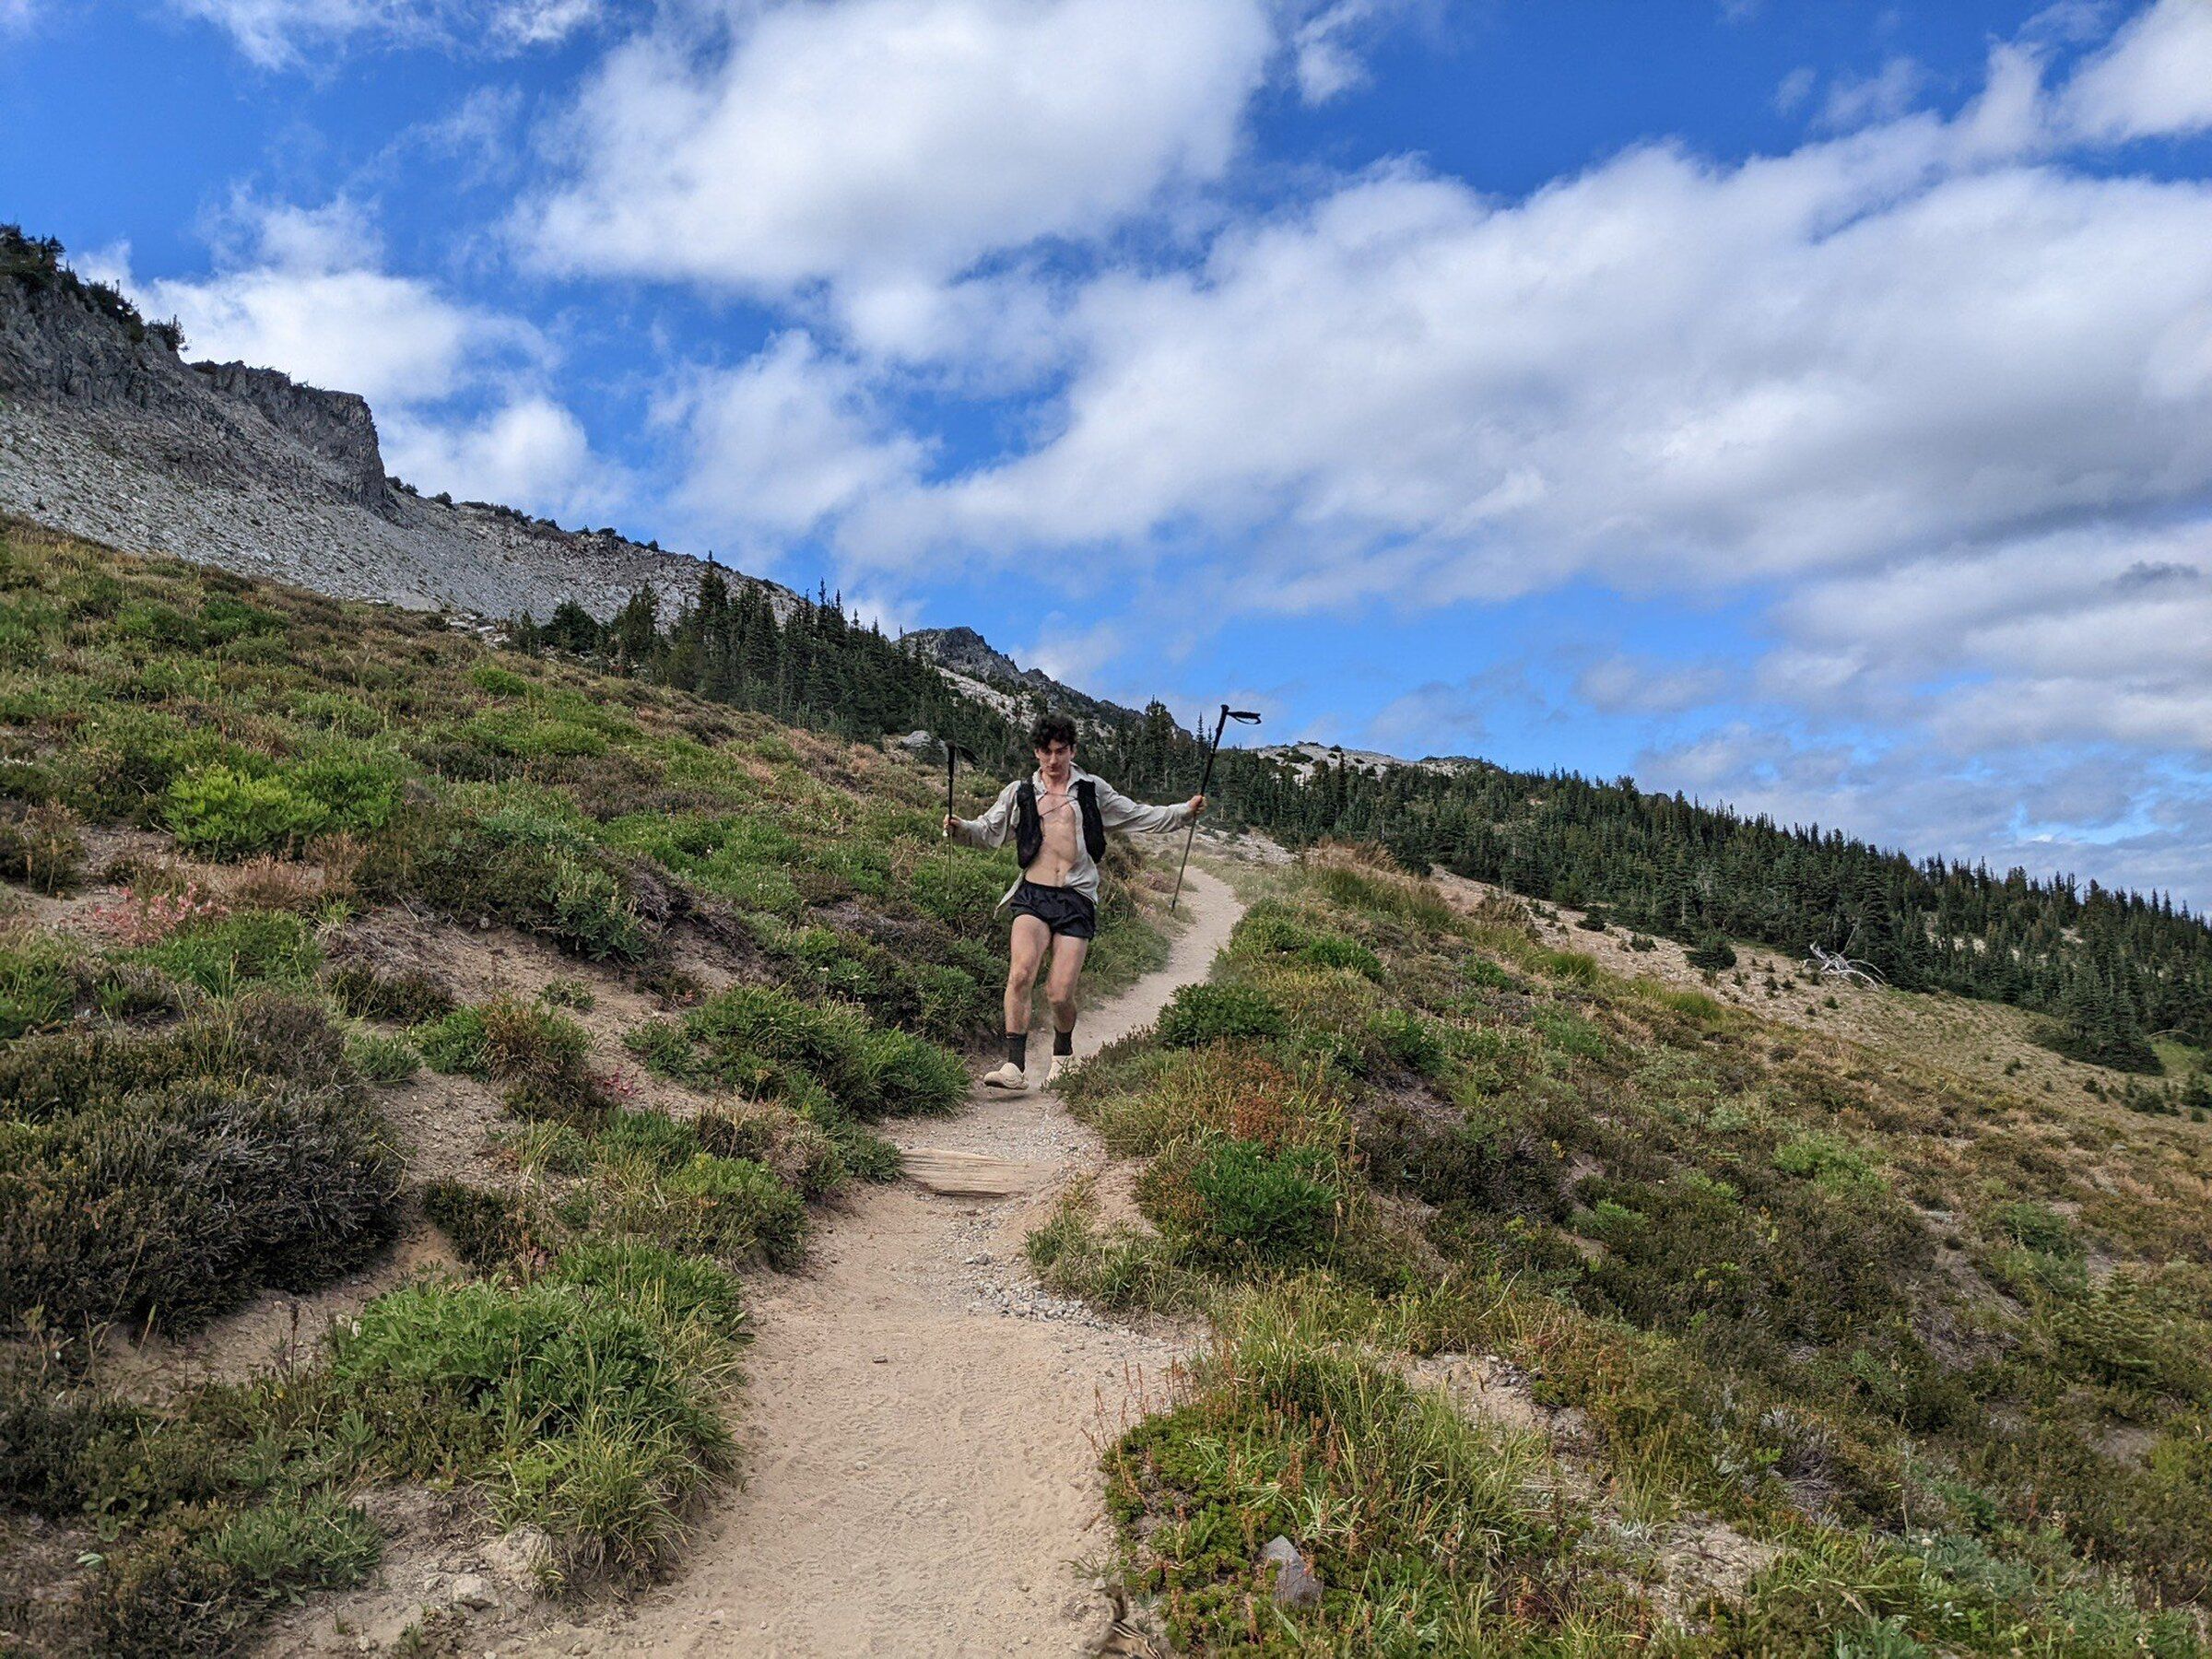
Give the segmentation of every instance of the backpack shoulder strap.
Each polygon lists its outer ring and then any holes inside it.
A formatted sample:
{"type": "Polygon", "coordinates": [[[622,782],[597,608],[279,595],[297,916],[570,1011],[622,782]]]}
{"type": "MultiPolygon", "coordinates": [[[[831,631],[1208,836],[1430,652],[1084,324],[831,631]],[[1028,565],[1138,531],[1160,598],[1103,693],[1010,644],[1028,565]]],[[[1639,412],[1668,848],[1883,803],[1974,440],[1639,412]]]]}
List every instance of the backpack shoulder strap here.
{"type": "Polygon", "coordinates": [[[1026,779],[1017,785],[1016,842],[1018,863],[1025,869],[1035,861],[1042,848],[1042,831],[1034,782],[1026,779]]]}
{"type": "Polygon", "coordinates": [[[1094,863],[1102,858],[1106,851],[1106,831],[1097,800],[1095,780],[1086,777],[1077,781],[1075,787],[1087,850],[1094,863]]]}

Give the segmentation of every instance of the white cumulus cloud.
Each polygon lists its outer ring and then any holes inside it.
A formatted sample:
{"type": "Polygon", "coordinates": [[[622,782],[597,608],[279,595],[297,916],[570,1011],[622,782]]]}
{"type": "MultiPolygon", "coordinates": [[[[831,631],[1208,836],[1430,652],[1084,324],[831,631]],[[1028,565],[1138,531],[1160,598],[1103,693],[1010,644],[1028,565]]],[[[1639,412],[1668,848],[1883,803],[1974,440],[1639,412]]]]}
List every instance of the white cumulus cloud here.
{"type": "Polygon", "coordinates": [[[362,209],[342,199],[322,208],[246,203],[234,215],[240,225],[213,274],[204,279],[154,278],[138,285],[147,312],[180,319],[195,356],[276,368],[311,385],[360,393],[376,407],[439,400],[463,388],[492,366],[534,359],[544,349],[535,330],[517,320],[454,301],[423,278],[386,272],[378,239],[362,209]]]}
{"type": "Polygon", "coordinates": [[[425,416],[404,408],[381,426],[387,466],[397,475],[466,500],[525,506],[536,512],[570,522],[602,519],[624,500],[627,482],[619,470],[594,453],[584,428],[574,413],[542,394],[520,393],[480,418],[425,416]]]}
{"type": "Polygon", "coordinates": [[[1078,365],[1045,442],[887,515],[876,549],[891,558],[930,531],[987,546],[1113,542],[1139,547],[1179,525],[1253,530],[1276,580],[1391,589],[1420,574],[1431,597],[1514,594],[1588,571],[1631,583],[1722,584],[1889,557],[1936,541],[2003,535],[2055,514],[2180,503],[2212,484],[2212,188],[2088,177],[2037,166],[1953,167],[1957,129],[1915,118],[1775,159],[1721,168],[1668,147],[1642,148],[1504,206],[1453,181],[1399,167],[1357,181],[1276,220],[1224,233],[1202,269],[1098,280],[1069,313],[1078,365]]]}
{"type": "Polygon", "coordinates": [[[1218,177],[1235,151],[1243,103],[1264,76],[1274,36],[1261,0],[842,0],[838,4],[727,5],[706,39],[669,22],[623,43],[597,68],[565,121],[566,179],[524,212],[519,230],[535,259],[559,271],[656,276],[777,296],[820,284],[898,312],[898,297],[942,284],[987,256],[1051,238],[1094,236],[1150,206],[1175,182],[1218,177]]]}
{"type": "Polygon", "coordinates": [[[2212,129],[2212,0],[2158,0],[2126,23],[2111,42],[2078,68],[2065,90],[2067,112],[2076,128],[2092,136],[2123,139],[2165,135],[2184,135],[2212,129]]]}
{"type": "Polygon", "coordinates": [[[855,365],[826,354],[802,331],[778,335],[753,358],[735,369],[699,375],[661,411],[664,419],[680,429],[685,457],[676,501],[706,539],[769,559],[778,545],[815,532],[871,495],[909,487],[928,453],[920,440],[889,430],[855,365]]]}

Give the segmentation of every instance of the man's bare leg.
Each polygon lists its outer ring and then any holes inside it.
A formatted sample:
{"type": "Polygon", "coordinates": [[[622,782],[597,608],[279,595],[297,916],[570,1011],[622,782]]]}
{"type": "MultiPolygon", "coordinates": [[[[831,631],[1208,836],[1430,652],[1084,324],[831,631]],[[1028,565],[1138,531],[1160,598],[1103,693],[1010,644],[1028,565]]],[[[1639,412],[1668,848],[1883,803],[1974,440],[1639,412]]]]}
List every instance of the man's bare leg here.
{"type": "Polygon", "coordinates": [[[987,1086],[1016,1088],[1026,1086],[1026,1049],[1031,1003],[1036,976],[1052,936],[1043,921],[1026,914],[1014,918],[1009,948],[1009,968],[1004,1003],[1006,1062],[984,1076],[987,1086]]]}
{"type": "Polygon", "coordinates": [[[1054,940],[1046,992],[1053,1020],[1054,1032],[1052,1065],[1048,1070],[1048,1082],[1063,1059],[1072,1053],[1072,1036],[1077,1015],[1077,988],[1090,941],[1064,935],[1054,940]]]}

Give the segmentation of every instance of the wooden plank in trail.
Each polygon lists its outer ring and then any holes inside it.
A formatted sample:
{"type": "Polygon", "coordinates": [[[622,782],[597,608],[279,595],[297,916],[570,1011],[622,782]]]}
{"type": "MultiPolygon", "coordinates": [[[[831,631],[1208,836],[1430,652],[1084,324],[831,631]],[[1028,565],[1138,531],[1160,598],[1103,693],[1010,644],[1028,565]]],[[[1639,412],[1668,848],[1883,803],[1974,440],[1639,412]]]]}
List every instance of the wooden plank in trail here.
{"type": "Polygon", "coordinates": [[[922,1147],[905,1150],[902,1169],[905,1176],[928,1191],[942,1196],[994,1199],[1025,1195],[1040,1191],[1056,1172],[1052,1165],[1015,1161],[982,1154],[922,1147]]]}

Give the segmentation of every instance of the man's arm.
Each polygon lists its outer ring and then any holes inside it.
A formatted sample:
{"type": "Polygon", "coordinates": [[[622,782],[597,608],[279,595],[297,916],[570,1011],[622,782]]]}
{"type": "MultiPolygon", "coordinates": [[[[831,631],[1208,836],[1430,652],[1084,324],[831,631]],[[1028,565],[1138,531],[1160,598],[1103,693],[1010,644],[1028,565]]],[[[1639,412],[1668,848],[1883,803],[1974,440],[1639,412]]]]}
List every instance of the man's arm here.
{"type": "Polygon", "coordinates": [[[1131,832],[1147,832],[1179,828],[1203,808],[1203,797],[1193,797],[1192,801],[1164,806],[1147,805],[1129,799],[1102,780],[1097,782],[1097,797],[1101,820],[1106,830],[1131,832]]]}
{"type": "Polygon", "coordinates": [[[1018,781],[1006,785],[990,808],[980,818],[963,819],[947,815],[947,835],[964,844],[982,848],[995,848],[1004,844],[1009,835],[1015,814],[1015,803],[1019,785],[1018,781]]]}

